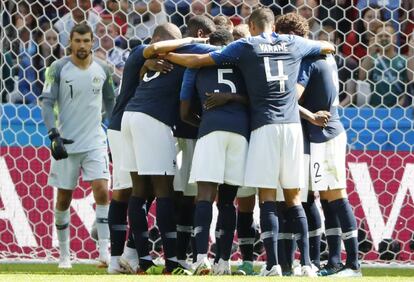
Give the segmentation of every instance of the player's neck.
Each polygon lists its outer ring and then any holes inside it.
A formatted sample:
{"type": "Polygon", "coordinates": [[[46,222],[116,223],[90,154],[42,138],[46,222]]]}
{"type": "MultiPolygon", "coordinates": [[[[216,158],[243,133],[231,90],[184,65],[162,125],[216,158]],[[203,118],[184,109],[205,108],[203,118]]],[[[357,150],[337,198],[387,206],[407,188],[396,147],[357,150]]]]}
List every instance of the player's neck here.
{"type": "Polygon", "coordinates": [[[91,54],[86,58],[83,60],[80,59],[75,56],[77,55],[72,54],[71,57],[71,59],[74,65],[81,69],[87,69],[90,65],[92,62],[92,56],[91,54]]]}

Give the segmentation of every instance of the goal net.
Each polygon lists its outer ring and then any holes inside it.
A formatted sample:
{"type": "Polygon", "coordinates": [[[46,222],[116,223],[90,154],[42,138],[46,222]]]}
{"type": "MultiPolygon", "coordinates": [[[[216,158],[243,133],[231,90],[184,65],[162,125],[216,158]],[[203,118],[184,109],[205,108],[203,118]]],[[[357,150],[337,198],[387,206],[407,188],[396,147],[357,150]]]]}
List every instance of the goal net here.
{"type": "MultiPolygon", "coordinates": [[[[348,136],[347,165],[347,191],[357,219],[360,257],[366,263],[394,262],[403,265],[414,264],[414,117],[412,97],[414,93],[414,4],[412,0],[390,1],[342,0],[213,0],[126,0],[114,1],[94,0],[40,0],[36,1],[1,1],[1,48],[0,161],[0,261],[54,261],[57,257],[57,240],[53,214],[56,191],[47,184],[50,161],[49,142],[37,100],[43,86],[45,70],[51,63],[65,54],[70,29],[75,21],[87,20],[95,32],[94,55],[113,65],[115,86],[119,84],[123,65],[130,49],[138,44],[147,43],[155,26],[169,21],[175,23],[185,32],[186,23],[194,15],[206,14],[212,16],[225,15],[235,27],[246,22],[252,10],[261,5],[271,7],[276,14],[296,11],[308,19],[310,26],[310,37],[333,42],[337,47],[336,57],[339,69],[340,87],[340,115],[348,136]]],[[[80,260],[94,259],[97,255],[96,245],[90,234],[94,219],[94,200],[88,185],[80,179],[71,206],[71,250],[74,257],[80,260]]],[[[162,248],[152,207],[149,221],[153,255],[161,255],[162,248]]],[[[255,255],[259,260],[264,258],[263,244],[256,235],[255,255]]],[[[241,257],[235,239],[233,260],[241,257]]],[[[326,244],[322,244],[322,257],[326,255],[326,244]]],[[[214,236],[212,236],[212,253],[214,249],[214,236]]]]}

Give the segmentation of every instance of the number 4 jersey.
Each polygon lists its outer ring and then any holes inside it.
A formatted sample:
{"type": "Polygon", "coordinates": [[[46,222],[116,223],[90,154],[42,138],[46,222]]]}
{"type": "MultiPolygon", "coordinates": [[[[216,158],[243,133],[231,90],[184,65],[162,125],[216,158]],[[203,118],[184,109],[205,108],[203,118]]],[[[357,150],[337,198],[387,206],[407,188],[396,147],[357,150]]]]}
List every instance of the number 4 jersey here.
{"type": "Polygon", "coordinates": [[[262,33],[261,35],[248,38],[241,39],[230,44],[222,50],[210,53],[217,65],[226,64],[235,64],[241,70],[247,89],[250,100],[251,116],[251,129],[253,130],[267,124],[282,123],[300,123],[298,106],[296,95],[296,85],[300,64],[303,57],[314,55],[319,55],[321,51],[321,43],[316,41],[309,40],[293,35],[281,35],[274,33],[270,34],[262,33]]]}

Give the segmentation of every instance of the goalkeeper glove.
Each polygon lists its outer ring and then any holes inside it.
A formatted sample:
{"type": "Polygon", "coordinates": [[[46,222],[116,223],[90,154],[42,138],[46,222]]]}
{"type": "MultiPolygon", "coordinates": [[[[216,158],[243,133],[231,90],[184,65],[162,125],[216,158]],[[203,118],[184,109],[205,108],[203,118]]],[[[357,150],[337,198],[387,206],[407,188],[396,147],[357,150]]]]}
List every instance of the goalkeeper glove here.
{"type": "Polygon", "coordinates": [[[70,144],[74,143],[74,141],[69,139],[61,138],[59,132],[56,128],[52,128],[49,132],[48,134],[51,141],[51,147],[50,147],[52,155],[55,160],[59,160],[67,158],[68,156],[66,149],[64,145],[66,144],[70,144]]]}

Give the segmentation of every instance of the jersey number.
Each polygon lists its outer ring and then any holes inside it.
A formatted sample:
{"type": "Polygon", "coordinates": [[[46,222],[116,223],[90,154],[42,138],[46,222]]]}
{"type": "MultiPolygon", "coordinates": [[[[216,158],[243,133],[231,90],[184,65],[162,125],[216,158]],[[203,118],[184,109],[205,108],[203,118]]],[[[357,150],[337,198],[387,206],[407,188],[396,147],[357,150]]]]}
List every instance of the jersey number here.
{"type": "Polygon", "coordinates": [[[267,82],[278,81],[280,87],[279,92],[285,92],[286,90],[286,86],[284,82],[288,80],[288,76],[284,74],[284,67],[283,62],[282,60],[278,60],[276,61],[272,60],[271,61],[269,57],[264,57],[264,64],[267,82]]]}
{"type": "MultiPolygon", "coordinates": [[[[237,91],[235,84],[230,80],[226,79],[224,79],[224,74],[232,74],[233,72],[233,70],[231,69],[218,69],[218,83],[223,84],[225,84],[229,86],[231,91],[231,93],[236,93],[237,91]]],[[[214,92],[219,92],[219,90],[215,90],[214,92]]]]}
{"type": "Polygon", "coordinates": [[[73,86],[71,85],[69,85],[70,89],[70,94],[72,100],[73,98],[73,86]]]}

